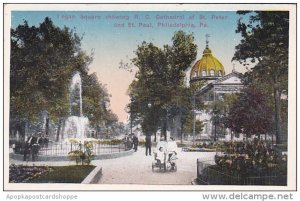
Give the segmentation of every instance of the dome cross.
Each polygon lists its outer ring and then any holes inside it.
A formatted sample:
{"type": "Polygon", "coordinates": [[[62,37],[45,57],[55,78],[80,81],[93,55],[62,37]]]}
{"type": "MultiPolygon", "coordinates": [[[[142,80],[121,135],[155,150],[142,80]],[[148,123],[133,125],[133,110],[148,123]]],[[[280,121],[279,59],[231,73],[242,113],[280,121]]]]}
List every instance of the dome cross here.
{"type": "Polygon", "coordinates": [[[205,35],[206,39],[206,48],[210,47],[208,46],[209,42],[209,40],[208,40],[210,36],[211,35],[207,34],[205,35]]]}

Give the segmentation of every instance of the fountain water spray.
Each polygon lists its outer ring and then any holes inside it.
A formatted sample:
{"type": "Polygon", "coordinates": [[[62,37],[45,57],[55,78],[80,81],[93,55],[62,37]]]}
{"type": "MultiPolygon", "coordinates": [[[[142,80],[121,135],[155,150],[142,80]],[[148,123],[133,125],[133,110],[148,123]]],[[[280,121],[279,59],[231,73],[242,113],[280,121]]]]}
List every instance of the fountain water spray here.
{"type": "Polygon", "coordinates": [[[82,107],[82,84],[81,77],[78,71],[73,75],[72,80],[70,86],[70,115],[67,119],[65,123],[65,129],[64,133],[65,138],[77,138],[82,140],[83,139],[87,137],[88,128],[89,122],[88,118],[83,116],[82,107]]]}

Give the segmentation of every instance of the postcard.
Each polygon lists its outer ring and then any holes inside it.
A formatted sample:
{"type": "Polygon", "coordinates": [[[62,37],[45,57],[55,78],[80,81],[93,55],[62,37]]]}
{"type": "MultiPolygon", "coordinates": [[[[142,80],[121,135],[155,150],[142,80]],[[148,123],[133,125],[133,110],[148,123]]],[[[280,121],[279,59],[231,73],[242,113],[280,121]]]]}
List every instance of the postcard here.
{"type": "Polygon", "coordinates": [[[4,184],[4,190],[82,190],[193,190],[197,191],[244,190],[268,190],[281,191],[296,190],[296,13],[296,4],[4,4],[4,184]]]}

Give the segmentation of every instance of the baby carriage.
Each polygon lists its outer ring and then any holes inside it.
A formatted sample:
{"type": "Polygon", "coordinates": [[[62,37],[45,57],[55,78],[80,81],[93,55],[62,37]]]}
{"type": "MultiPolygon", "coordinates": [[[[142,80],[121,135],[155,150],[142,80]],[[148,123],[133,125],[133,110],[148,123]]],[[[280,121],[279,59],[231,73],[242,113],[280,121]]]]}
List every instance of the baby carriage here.
{"type": "Polygon", "coordinates": [[[177,149],[177,145],[175,141],[168,141],[170,142],[165,141],[161,141],[157,143],[156,151],[154,151],[154,160],[152,164],[152,170],[153,172],[155,167],[156,168],[162,169],[165,171],[169,170],[172,171],[177,171],[177,163],[176,165],[177,155],[176,151],[177,149]]]}

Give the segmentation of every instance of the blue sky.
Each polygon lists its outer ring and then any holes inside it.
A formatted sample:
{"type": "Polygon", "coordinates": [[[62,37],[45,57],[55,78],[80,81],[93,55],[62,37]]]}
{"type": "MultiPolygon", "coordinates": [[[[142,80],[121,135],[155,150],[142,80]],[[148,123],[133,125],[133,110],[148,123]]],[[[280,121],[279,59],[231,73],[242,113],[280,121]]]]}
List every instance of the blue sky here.
{"type": "MultiPolygon", "coordinates": [[[[90,67],[90,72],[96,72],[100,81],[107,86],[109,92],[112,96],[111,101],[111,108],[118,116],[120,121],[125,121],[127,116],[124,109],[130,98],[126,94],[128,86],[134,77],[134,73],[130,73],[124,70],[119,69],[119,63],[121,60],[127,62],[134,57],[134,52],[139,44],[143,41],[152,42],[161,48],[164,44],[171,44],[171,39],[175,31],[182,30],[194,34],[198,48],[198,54],[197,59],[201,58],[202,52],[205,47],[205,34],[210,34],[209,45],[212,50],[214,55],[223,63],[227,74],[232,70],[232,65],[231,60],[234,53],[234,47],[240,42],[240,36],[235,33],[237,22],[240,16],[234,12],[228,11],[210,12],[212,11],[75,11],[13,11],[11,26],[14,28],[23,23],[23,20],[27,20],[30,26],[34,25],[37,26],[43,21],[45,17],[50,17],[55,25],[62,27],[66,26],[75,30],[80,35],[84,34],[82,42],[82,47],[88,54],[94,48],[94,60],[90,67]],[[195,28],[187,27],[183,28],[179,27],[164,27],[158,26],[158,23],[173,25],[175,23],[189,25],[194,24],[195,28]],[[136,27],[128,27],[129,23],[133,23],[136,27]],[[175,17],[176,15],[178,19],[165,19],[175,17]],[[144,27],[149,25],[150,23],[152,27],[144,27]],[[91,17],[86,20],[87,16],[91,17]]],[[[246,71],[236,63],[236,70],[242,72],[246,71]]]]}

